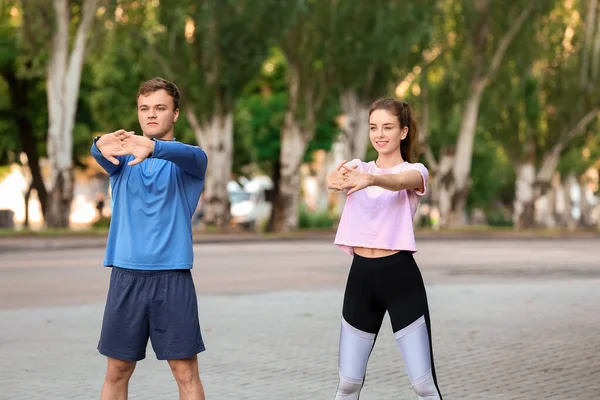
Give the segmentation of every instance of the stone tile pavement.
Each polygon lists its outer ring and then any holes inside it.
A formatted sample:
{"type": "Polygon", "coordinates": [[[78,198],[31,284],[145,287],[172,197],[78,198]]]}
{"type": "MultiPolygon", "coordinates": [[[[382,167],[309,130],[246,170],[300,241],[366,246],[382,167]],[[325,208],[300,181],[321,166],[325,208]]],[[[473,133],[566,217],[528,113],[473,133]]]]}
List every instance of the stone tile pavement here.
{"type": "MultiPolygon", "coordinates": [[[[522,399],[587,400],[600,399],[600,280],[595,278],[536,281],[513,280],[499,283],[436,284],[428,287],[433,326],[434,350],[440,385],[446,400],[518,400],[522,399]]],[[[337,346],[342,295],[340,290],[323,290],[231,295],[202,295],[199,299],[201,322],[207,349],[200,357],[201,374],[209,400],[273,399],[304,400],[333,399],[337,378],[337,346]]],[[[0,310],[0,400],[38,400],[98,399],[106,361],[95,350],[102,314],[102,304],[91,305],[0,310]]],[[[414,399],[387,317],[371,357],[361,400],[414,399]]],[[[146,360],[139,363],[130,384],[130,400],[177,399],[177,390],[166,363],[156,361],[150,345],[146,360]]]]}

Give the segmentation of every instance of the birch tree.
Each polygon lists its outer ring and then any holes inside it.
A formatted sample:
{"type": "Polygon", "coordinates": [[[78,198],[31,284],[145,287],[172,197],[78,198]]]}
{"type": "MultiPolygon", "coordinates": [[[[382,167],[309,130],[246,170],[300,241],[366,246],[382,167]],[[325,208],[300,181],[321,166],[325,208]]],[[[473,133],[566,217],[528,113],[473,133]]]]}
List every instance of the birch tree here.
{"type": "Polygon", "coordinates": [[[86,45],[98,10],[99,0],[84,0],[80,2],[65,0],[42,1],[38,0],[21,0],[23,15],[23,24],[24,36],[31,50],[42,53],[35,62],[42,63],[45,72],[46,92],[49,118],[48,129],[47,150],[50,169],[50,184],[48,190],[48,210],[45,217],[47,227],[68,227],[74,188],[73,163],[73,133],[82,69],[86,52],[86,45]]]}
{"type": "MultiPolygon", "coordinates": [[[[147,49],[157,66],[156,71],[177,84],[182,92],[182,111],[194,131],[197,143],[207,152],[209,162],[204,189],[204,223],[221,228],[225,227],[230,219],[227,183],[231,178],[233,143],[233,113],[235,101],[246,85],[257,74],[268,54],[270,48],[285,27],[290,13],[290,1],[267,0],[258,2],[250,0],[205,0],[201,1],[184,1],[172,6],[146,9],[146,20],[155,18],[158,23],[155,31],[144,39],[148,45],[147,49]]],[[[126,12],[136,12],[130,3],[126,12]]]]}
{"type": "Polygon", "coordinates": [[[404,78],[418,62],[430,30],[425,21],[430,20],[434,5],[432,1],[402,4],[385,0],[376,0],[371,2],[355,2],[339,1],[333,2],[332,21],[331,51],[326,54],[328,62],[334,72],[332,76],[334,87],[339,95],[341,109],[345,117],[342,128],[342,141],[344,145],[344,158],[349,160],[353,158],[364,158],[369,143],[368,136],[368,112],[370,104],[378,97],[393,93],[396,83],[404,78]]]}
{"type": "Polygon", "coordinates": [[[600,111],[600,92],[598,78],[598,59],[600,52],[594,52],[594,48],[600,48],[600,17],[597,0],[559,3],[536,30],[534,36],[537,40],[527,49],[534,56],[522,77],[515,77],[511,83],[518,91],[512,96],[505,91],[500,95],[514,99],[515,106],[509,108],[510,112],[500,118],[508,119],[512,113],[512,134],[505,134],[501,138],[515,161],[516,177],[513,222],[516,228],[529,228],[540,225],[553,226],[556,222],[552,200],[540,202],[541,197],[552,196],[552,181],[564,153],[579,142],[578,151],[582,151],[585,141],[581,140],[590,130],[600,111]],[[523,124],[515,123],[522,117],[523,124]]]}
{"type": "Polygon", "coordinates": [[[300,167],[308,144],[314,135],[319,112],[330,87],[328,77],[331,72],[330,65],[324,64],[325,54],[332,44],[330,40],[331,26],[331,2],[315,0],[303,1],[295,1],[296,7],[293,17],[293,21],[282,40],[280,45],[287,61],[288,69],[287,83],[288,99],[281,135],[281,146],[279,182],[275,196],[273,211],[273,229],[278,232],[294,231],[298,226],[298,217],[300,186],[300,167]]]}
{"type": "Polygon", "coordinates": [[[493,3],[486,0],[474,0],[460,4],[453,2],[444,2],[447,12],[457,23],[451,27],[453,31],[442,33],[449,42],[458,42],[462,46],[457,47],[451,43],[446,46],[461,50],[462,60],[470,60],[463,63],[463,71],[467,76],[467,91],[462,99],[460,124],[455,146],[443,148],[438,159],[439,171],[438,192],[442,226],[461,225],[466,223],[465,207],[471,183],[469,177],[472,164],[473,147],[483,94],[494,78],[502,64],[509,48],[517,38],[524,25],[530,21],[536,10],[544,5],[544,0],[504,3],[493,3]]]}

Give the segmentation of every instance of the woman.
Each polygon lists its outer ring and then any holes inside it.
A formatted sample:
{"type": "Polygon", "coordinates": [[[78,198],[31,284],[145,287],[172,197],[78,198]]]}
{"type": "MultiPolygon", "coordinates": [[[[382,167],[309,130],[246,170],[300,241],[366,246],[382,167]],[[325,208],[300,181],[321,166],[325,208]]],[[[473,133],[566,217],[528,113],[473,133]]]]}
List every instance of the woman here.
{"type": "Polygon", "coordinates": [[[417,129],[410,106],[405,102],[392,99],[381,99],[372,104],[369,114],[370,141],[378,153],[377,161],[367,163],[356,159],[347,164],[343,162],[327,176],[327,187],[334,190],[348,190],[348,196],[334,243],[353,257],[344,297],[339,350],[339,379],[336,400],[358,399],[364,382],[368,359],[386,311],[389,315],[397,344],[401,352],[411,384],[419,399],[442,400],[437,383],[432,354],[430,321],[426,293],[422,277],[413,257],[416,248],[412,221],[421,196],[425,195],[428,176],[428,170],[420,163],[413,163],[413,149],[417,141],[417,129]]]}

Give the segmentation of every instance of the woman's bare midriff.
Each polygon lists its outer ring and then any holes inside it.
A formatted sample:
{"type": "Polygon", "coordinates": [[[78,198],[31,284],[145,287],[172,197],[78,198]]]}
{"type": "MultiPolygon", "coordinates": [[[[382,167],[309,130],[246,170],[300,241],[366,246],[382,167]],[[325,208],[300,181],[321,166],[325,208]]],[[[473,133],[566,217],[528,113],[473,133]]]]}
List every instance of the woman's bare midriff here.
{"type": "Polygon", "coordinates": [[[358,247],[354,247],[354,253],[362,257],[369,258],[376,258],[388,256],[400,252],[400,250],[375,249],[371,248],[358,247]]]}

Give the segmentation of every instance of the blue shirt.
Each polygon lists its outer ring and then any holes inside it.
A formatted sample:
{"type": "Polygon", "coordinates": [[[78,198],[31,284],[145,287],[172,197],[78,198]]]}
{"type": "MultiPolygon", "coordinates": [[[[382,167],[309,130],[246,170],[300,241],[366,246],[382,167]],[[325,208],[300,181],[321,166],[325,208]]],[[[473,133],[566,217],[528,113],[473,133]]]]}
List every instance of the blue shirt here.
{"type": "Polygon", "coordinates": [[[103,157],[93,141],[91,152],[96,161],[108,172],[112,190],[113,209],[107,243],[104,266],[116,266],[124,268],[149,270],[191,269],[193,265],[193,246],[191,220],[204,187],[204,182],[207,165],[207,155],[201,148],[174,141],[164,141],[156,140],[153,155],[133,167],[126,164],[135,158],[131,155],[115,157],[119,160],[119,165],[115,165],[103,157]]]}

